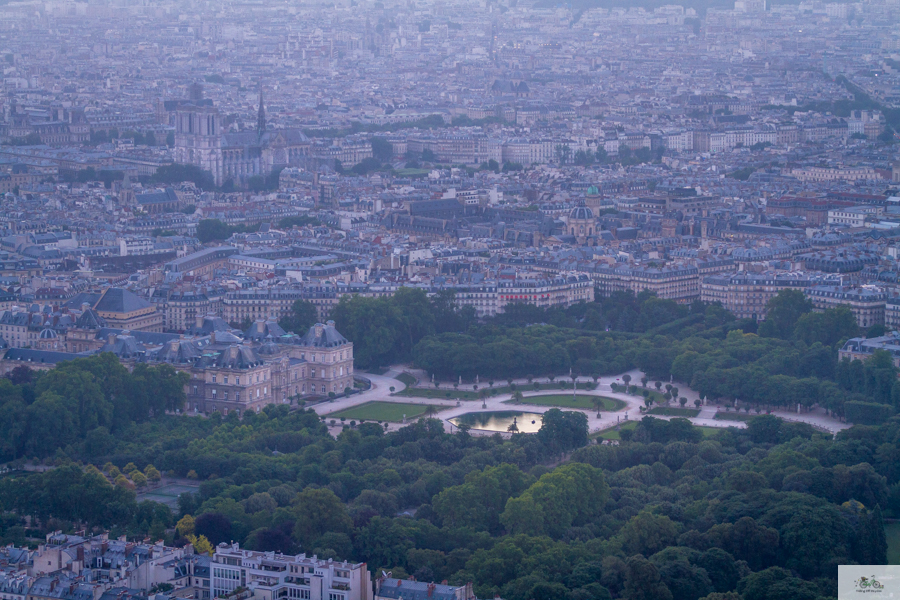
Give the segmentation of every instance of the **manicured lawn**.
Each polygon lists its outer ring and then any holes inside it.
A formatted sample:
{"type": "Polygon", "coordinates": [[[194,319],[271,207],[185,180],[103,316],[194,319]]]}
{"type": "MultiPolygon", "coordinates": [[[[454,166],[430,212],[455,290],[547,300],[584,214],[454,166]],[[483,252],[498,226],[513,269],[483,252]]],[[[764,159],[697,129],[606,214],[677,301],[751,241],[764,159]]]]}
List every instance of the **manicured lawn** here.
{"type": "Polygon", "coordinates": [[[900,523],[890,523],[885,525],[885,529],[887,544],[887,563],[890,565],[900,565],[900,523]]]}
{"type": "MultiPolygon", "coordinates": [[[[578,408],[592,410],[596,410],[593,403],[595,398],[599,398],[603,403],[601,410],[605,412],[617,411],[625,407],[625,402],[611,398],[586,395],[582,394],[576,396],[574,401],[572,395],[566,394],[551,394],[549,395],[543,395],[527,396],[523,398],[521,404],[526,404],[542,406],[553,406],[569,408],[578,408]]],[[[506,404],[514,404],[514,400],[510,400],[503,402],[506,404]]]]}
{"type": "Polygon", "coordinates": [[[427,169],[405,168],[396,170],[395,173],[398,177],[423,177],[429,174],[430,171],[427,169]]]}
{"type": "Polygon", "coordinates": [[[415,377],[407,373],[399,373],[395,378],[403,383],[407,386],[411,386],[415,385],[417,381],[415,377]]]}
{"type": "Polygon", "coordinates": [[[632,420],[622,423],[619,430],[612,428],[600,432],[600,437],[610,440],[621,440],[620,431],[623,430],[634,430],[639,422],[632,420]]]}
{"type": "Polygon", "coordinates": [[[671,416],[692,418],[698,416],[701,410],[676,407],[659,406],[650,410],[648,414],[655,415],[671,416]]]}
{"type": "Polygon", "coordinates": [[[419,417],[425,413],[427,405],[373,401],[326,415],[327,419],[339,419],[343,417],[349,420],[387,421],[394,422],[401,422],[405,413],[407,420],[419,417]]]}
{"type": "Polygon", "coordinates": [[[744,421],[748,421],[751,419],[756,417],[758,415],[752,414],[729,412],[723,412],[719,411],[721,412],[717,412],[714,418],[717,420],[744,421]]]}
{"type": "Polygon", "coordinates": [[[703,426],[699,426],[698,429],[700,429],[704,437],[705,438],[709,438],[726,429],[727,428],[722,428],[703,426]]]}

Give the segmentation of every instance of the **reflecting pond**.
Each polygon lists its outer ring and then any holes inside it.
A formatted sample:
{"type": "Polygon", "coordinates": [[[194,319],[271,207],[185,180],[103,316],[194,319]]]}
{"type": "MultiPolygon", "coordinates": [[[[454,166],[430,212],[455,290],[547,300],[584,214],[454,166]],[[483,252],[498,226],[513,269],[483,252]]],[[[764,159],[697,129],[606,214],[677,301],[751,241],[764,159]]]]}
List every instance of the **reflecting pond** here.
{"type": "Polygon", "coordinates": [[[456,426],[464,425],[474,429],[501,432],[506,432],[510,430],[511,425],[515,424],[518,431],[522,433],[536,433],[542,425],[542,414],[536,413],[513,411],[488,411],[484,412],[468,413],[449,419],[456,426]]]}

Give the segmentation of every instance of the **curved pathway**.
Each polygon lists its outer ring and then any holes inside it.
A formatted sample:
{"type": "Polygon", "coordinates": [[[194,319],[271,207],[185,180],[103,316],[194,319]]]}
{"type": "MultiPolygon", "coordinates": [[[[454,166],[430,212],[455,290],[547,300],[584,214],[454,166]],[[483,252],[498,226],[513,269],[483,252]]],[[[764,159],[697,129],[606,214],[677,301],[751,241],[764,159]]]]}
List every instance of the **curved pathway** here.
{"type": "MultiPolygon", "coordinates": [[[[456,426],[448,420],[466,413],[505,411],[518,411],[538,413],[561,407],[507,403],[511,398],[510,392],[487,397],[483,409],[481,400],[460,400],[458,407],[456,399],[449,400],[433,398],[391,395],[390,386],[398,393],[407,387],[394,377],[404,371],[419,378],[421,385],[429,380],[424,373],[394,365],[384,376],[359,373],[372,381],[372,388],[358,395],[318,404],[312,407],[321,416],[373,401],[441,406],[435,418],[441,418],[452,432],[456,426]]],[[[615,412],[602,412],[599,419],[595,410],[572,408],[562,409],[583,412],[588,418],[589,431],[593,433],[611,428],[621,423],[642,418],[643,397],[611,391],[611,383],[622,383],[624,374],[599,378],[597,388],[593,390],[578,390],[578,395],[601,396],[617,399],[625,403],[625,407],[615,412]]],[[[820,410],[804,413],[773,411],[775,415],[789,421],[804,422],[829,433],[836,433],[851,426],[828,416],[820,410]]],[[[696,426],[723,428],[731,427],[746,428],[746,422],[714,419],[721,407],[710,405],[701,407],[701,414],[689,419],[696,426]]],[[[543,395],[558,395],[571,393],[571,389],[527,391],[529,383],[527,379],[515,379],[514,383],[523,386],[519,389],[527,399],[543,395]]],[[[699,394],[685,385],[675,382],[679,395],[688,398],[687,408],[692,408],[699,394]]],[[[640,386],[641,370],[628,371],[632,385],[640,386]]],[[[460,391],[474,391],[474,384],[458,385],[460,391]]],[[[456,391],[452,384],[441,383],[440,390],[456,391]]],[[[404,423],[391,423],[387,430],[394,430],[407,425],[404,423]]],[[[492,435],[496,432],[472,429],[470,433],[492,435]]],[[[479,383],[479,389],[491,389],[487,380],[479,383]]],[[[532,382],[548,383],[548,377],[533,378],[532,382]]],[[[494,385],[498,387],[507,385],[507,380],[495,380],[494,385]]],[[[578,382],[592,382],[592,378],[580,377],[578,382]]],[[[667,420],[674,417],[653,414],[657,418],[667,420]]],[[[341,426],[331,428],[335,434],[340,432],[341,426]]],[[[647,388],[655,391],[652,379],[647,388]]]]}

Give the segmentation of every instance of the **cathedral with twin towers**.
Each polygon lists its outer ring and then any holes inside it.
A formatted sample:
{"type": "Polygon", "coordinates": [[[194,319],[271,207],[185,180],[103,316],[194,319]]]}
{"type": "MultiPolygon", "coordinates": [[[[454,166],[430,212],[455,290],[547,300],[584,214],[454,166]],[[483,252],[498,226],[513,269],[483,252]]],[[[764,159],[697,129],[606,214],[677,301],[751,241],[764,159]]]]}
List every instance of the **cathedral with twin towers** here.
{"type": "Polygon", "coordinates": [[[307,136],[299,129],[268,130],[266,120],[262,89],[260,87],[258,116],[256,129],[236,132],[223,132],[222,115],[215,107],[203,102],[180,104],[175,114],[175,159],[178,163],[194,165],[210,172],[213,176],[216,185],[220,186],[230,180],[237,186],[245,186],[250,177],[267,175],[279,167],[298,165],[303,157],[309,153],[310,142],[307,136]]]}

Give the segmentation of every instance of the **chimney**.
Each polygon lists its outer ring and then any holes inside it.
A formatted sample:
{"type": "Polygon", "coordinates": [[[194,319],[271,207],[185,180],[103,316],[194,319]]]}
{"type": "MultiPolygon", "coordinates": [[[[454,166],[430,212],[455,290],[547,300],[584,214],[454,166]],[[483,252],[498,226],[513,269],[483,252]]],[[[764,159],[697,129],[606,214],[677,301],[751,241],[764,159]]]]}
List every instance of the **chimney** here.
{"type": "Polygon", "coordinates": [[[427,587],[427,597],[430,598],[433,596],[435,589],[435,585],[434,583],[430,583],[427,587]]]}
{"type": "Polygon", "coordinates": [[[83,568],[84,562],[84,549],[83,545],[81,545],[77,547],[77,560],[81,562],[83,568]]]}
{"type": "Polygon", "coordinates": [[[324,325],[321,323],[316,323],[315,326],[315,336],[319,338],[322,334],[324,329],[324,325]]]}
{"type": "Polygon", "coordinates": [[[112,333],[108,333],[107,338],[108,344],[112,345],[114,344],[116,339],[116,335],[112,333]]]}
{"type": "Polygon", "coordinates": [[[203,317],[199,315],[195,317],[195,324],[198,329],[202,327],[203,323],[203,317]]]}

